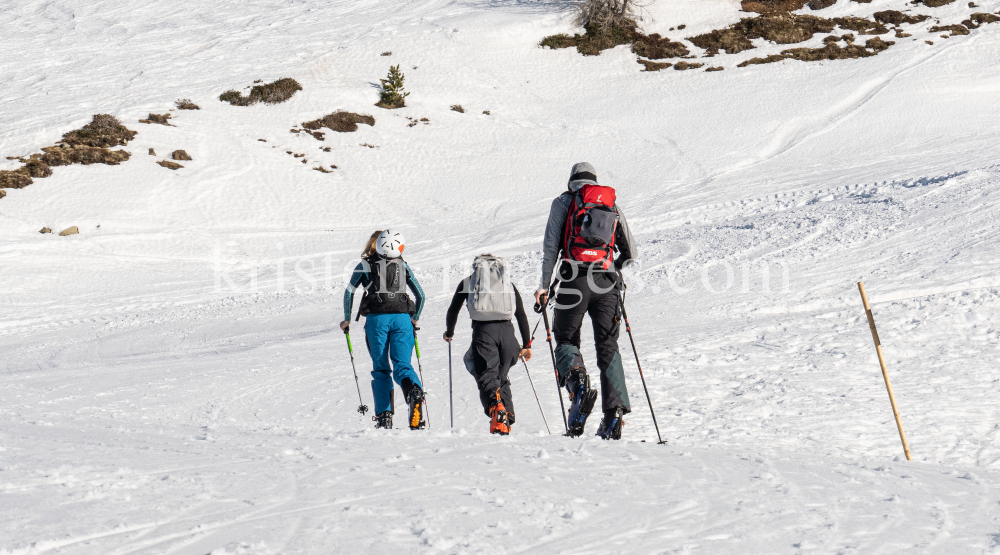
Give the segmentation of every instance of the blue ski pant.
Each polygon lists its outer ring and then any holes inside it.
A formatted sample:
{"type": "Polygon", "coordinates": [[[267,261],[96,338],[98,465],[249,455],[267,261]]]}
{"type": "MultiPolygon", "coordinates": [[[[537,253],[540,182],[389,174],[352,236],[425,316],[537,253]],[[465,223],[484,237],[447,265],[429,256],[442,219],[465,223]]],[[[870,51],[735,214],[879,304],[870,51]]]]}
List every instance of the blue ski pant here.
{"type": "Polygon", "coordinates": [[[409,314],[400,314],[369,314],[366,318],[365,327],[367,348],[373,361],[372,382],[375,415],[391,409],[391,393],[393,389],[393,380],[407,389],[410,384],[423,387],[411,363],[411,359],[415,341],[413,327],[409,314]]]}

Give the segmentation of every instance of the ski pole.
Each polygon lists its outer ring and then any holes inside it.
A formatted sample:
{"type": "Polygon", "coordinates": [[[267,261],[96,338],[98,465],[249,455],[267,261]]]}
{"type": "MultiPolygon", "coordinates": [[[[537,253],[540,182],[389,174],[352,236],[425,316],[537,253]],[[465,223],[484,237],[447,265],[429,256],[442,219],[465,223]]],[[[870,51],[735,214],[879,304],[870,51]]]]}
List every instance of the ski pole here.
{"type": "MultiPolygon", "coordinates": [[[[659,441],[658,444],[664,444],[668,442],[662,440],[648,390],[644,377],[633,336],[625,308],[624,299],[624,291],[619,296],[620,305],[622,310],[622,315],[625,321],[627,333],[628,333],[645,393],[659,441]]],[[[624,280],[622,284],[624,288],[624,280]]]]}
{"type": "Polygon", "coordinates": [[[537,304],[534,308],[536,312],[541,312],[545,327],[547,336],[547,340],[553,365],[556,380],[557,392],[559,396],[561,411],[564,421],[564,426],[567,434],[569,433],[568,424],[564,403],[562,395],[562,390],[559,384],[559,376],[554,353],[553,343],[546,306],[537,304]]]}
{"type": "Polygon", "coordinates": [[[368,406],[363,403],[362,395],[361,395],[359,382],[357,374],[349,332],[346,330],[344,331],[348,346],[353,370],[359,397],[360,404],[357,410],[363,417],[369,409],[368,406]]]}
{"type": "Polygon", "coordinates": [[[452,430],[454,426],[453,399],[453,391],[452,368],[452,346],[450,341],[448,342],[449,382],[449,403],[451,423],[452,430]]]}
{"type": "Polygon", "coordinates": [[[419,345],[417,338],[417,329],[419,328],[414,327],[414,334],[415,350],[418,362],[418,370],[421,384],[424,388],[424,401],[423,401],[425,416],[426,414],[427,428],[430,429],[430,423],[429,410],[427,409],[426,392],[426,385],[422,376],[422,368],[419,345]]]}
{"type": "MultiPolygon", "coordinates": [[[[547,431],[549,435],[552,435],[545,416],[535,387],[525,360],[521,359],[523,364],[532,389],[542,417],[547,431]]],[[[540,317],[533,331],[531,338],[525,348],[530,349],[532,344],[533,344],[535,333],[541,320],[540,317]]],[[[560,395],[561,397],[561,390],[560,395]]]]}

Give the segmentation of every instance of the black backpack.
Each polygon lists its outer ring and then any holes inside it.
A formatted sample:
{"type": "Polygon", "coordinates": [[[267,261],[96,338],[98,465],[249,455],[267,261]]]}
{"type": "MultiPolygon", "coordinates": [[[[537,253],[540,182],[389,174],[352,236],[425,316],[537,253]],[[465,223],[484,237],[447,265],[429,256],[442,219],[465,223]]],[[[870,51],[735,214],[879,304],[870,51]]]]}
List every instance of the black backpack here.
{"type": "Polygon", "coordinates": [[[366,316],[370,313],[377,314],[415,314],[415,305],[407,293],[406,277],[406,267],[402,258],[387,259],[380,256],[373,256],[364,260],[367,262],[370,282],[361,301],[359,316],[366,316]]]}

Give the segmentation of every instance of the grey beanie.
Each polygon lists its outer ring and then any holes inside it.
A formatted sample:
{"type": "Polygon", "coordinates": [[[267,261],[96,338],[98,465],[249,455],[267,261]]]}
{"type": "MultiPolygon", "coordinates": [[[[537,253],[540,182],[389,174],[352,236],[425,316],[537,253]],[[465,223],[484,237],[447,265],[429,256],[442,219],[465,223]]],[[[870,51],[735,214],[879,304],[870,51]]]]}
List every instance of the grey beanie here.
{"type": "Polygon", "coordinates": [[[568,184],[569,190],[574,192],[584,185],[589,184],[597,185],[596,169],[590,164],[586,162],[575,163],[572,169],[568,184]]]}

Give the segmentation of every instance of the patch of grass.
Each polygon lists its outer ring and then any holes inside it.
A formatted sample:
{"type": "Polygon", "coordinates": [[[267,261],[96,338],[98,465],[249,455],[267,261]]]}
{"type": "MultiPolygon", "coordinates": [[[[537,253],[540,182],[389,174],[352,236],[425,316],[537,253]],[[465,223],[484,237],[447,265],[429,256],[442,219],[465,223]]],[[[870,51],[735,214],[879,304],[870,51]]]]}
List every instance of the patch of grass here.
{"type": "Polygon", "coordinates": [[[465,112],[464,108],[460,105],[455,104],[457,105],[452,105],[449,110],[455,111],[461,113],[465,113],[465,112]]]}
{"type": "Polygon", "coordinates": [[[129,130],[114,116],[107,114],[98,114],[93,116],[92,122],[79,129],[64,134],[60,143],[72,146],[82,146],[104,148],[121,145],[125,145],[136,136],[137,132],[129,130]]]}
{"type": "Polygon", "coordinates": [[[200,110],[200,107],[189,99],[178,99],[175,103],[177,109],[184,110],[200,110]]]}
{"type": "Polygon", "coordinates": [[[172,152],[171,157],[173,160],[182,161],[192,161],[192,158],[183,150],[176,150],[172,152]]]}
{"type": "Polygon", "coordinates": [[[810,0],[807,5],[808,5],[810,9],[815,11],[824,9],[836,4],[837,0],[810,0]]]}
{"type": "Polygon", "coordinates": [[[742,30],[747,39],[761,38],[779,44],[792,44],[806,41],[817,33],[828,33],[834,29],[835,25],[829,20],[809,15],[797,15],[781,14],[772,16],[763,16],[741,20],[736,26],[742,30]]]}
{"type": "Polygon", "coordinates": [[[123,150],[111,150],[107,148],[76,145],[74,146],[59,146],[47,147],[42,149],[44,153],[40,160],[50,166],[62,166],[74,164],[99,164],[116,165],[130,158],[130,153],[123,150]]]}
{"type": "Polygon", "coordinates": [[[23,168],[16,170],[6,170],[0,171],[0,193],[4,193],[0,197],[7,195],[3,190],[7,188],[14,189],[21,189],[33,183],[32,177],[23,168]]]}
{"type": "Polygon", "coordinates": [[[970,35],[970,30],[963,25],[945,25],[943,26],[934,26],[929,29],[929,32],[933,33],[944,32],[951,32],[950,36],[963,35],[970,35]]]}
{"type": "Polygon", "coordinates": [[[253,86],[249,94],[244,97],[239,91],[233,90],[227,91],[220,95],[219,99],[224,102],[228,102],[235,106],[247,106],[258,103],[271,104],[278,104],[288,100],[298,91],[303,90],[301,86],[294,78],[283,78],[270,83],[253,86]]]}
{"type": "Polygon", "coordinates": [[[911,16],[895,10],[884,10],[886,11],[875,12],[873,16],[874,20],[879,23],[898,26],[902,24],[915,24],[927,20],[931,16],[923,15],[911,16]]]}
{"type": "Polygon", "coordinates": [[[881,35],[889,32],[887,28],[879,22],[857,17],[843,17],[830,20],[842,28],[855,31],[861,35],[881,35]]]}
{"type": "Polygon", "coordinates": [[[708,33],[688,38],[688,40],[697,46],[706,50],[709,56],[713,56],[719,53],[719,50],[723,50],[728,54],[735,54],[747,50],[755,48],[740,29],[731,27],[726,29],[718,30],[714,30],[708,33]]]}
{"type": "Polygon", "coordinates": [[[384,56],[391,56],[393,52],[389,51],[385,51],[380,54],[380,56],[386,57],[384,56]]]}
{"type": "Polygon", "coordinates": [[[161,115],[150,113],[147,119],[140,119],[138,123],[151,124],[159,124],[169,126],[173,126],[167,121],[171,118],[171,114],[163,114],[161,115]]]}
{"type": "Polygon", "coordinates": [[[683,61],[674,64],[674,70],[678,70],[681,71],[691,69],[695,69],[703,67],[705,65],[702,63],[694,63],[683,61]]]}
{"type": "Polygon", "coordinates": [[[725,67],[719,66],[715,66],[717,67],[709,67],[704,71],[708,72],[712,72],[723,71],[725,67]]]}
{"type": "Polygon", "coordinates": [[[865,47],[850,44],[842,48],[834,42],[828,42],[823,48],[797,48],[784,50],[780,54],[772,55],[762,58],[753,58],[738,64],[738,67],[745,67],[751,65],[772,63],[790,59],[802,61],[816,61],[861,58],[873,56],[886,49],[894,43],[882,41],[878,36],[867,40],[865,47]]]}
{"type": "Polygon", "coordinates": [[[691,53],[681,42],[672,42],[668,37],[661,37],[657,32],[647,36],[638,33],[632,45],[632,52],[639,56],[652,60],[687,56],[691,53]]]}
{"type": "Polygon", "coordinates": [[[404,91],[404,84],[405,76],[399,69],[399,65],[391,66],[386,79],[380,79],[381,88],[380,95],[380,99],[376,106],[387,109],[395,109],[405,107],[405,99],[410,93],[404,91]]]}
{"type": "Polygon", "coordinates": [[[595,23],[589,23],[584,26],[585,31],[584,35],[576,34],[572,37],[562,34],[545,37],[539,44],[544,47],[557,48],[566,48],[575,46],[578,52],[586,56],[597,56],[604,50],[625,44],[633,43],[637,39],[644,36],[636,30],[636,23],[628,18],[623,25],[605,28],[595,23]]]}
{"type": "Polygon", "coordinates": [[[354,132],[358,130],[358,124],[363,124],[371,126],[375,126],[375,118],[370,115],[360,114],[339,110],[335,112],[318,119],[302,123],[301,126],[307,130],[315,131],[321,128],[325,127],[333,131],[343,133],[350,132],[354,132]]]}
{"type": "Polygon", "coordinates": [[[41,155],[34,154],[31,159],[27,160],[21,169],[25,170],[30,177],[35,178],[46,178],[52,175],[51,167],[48,164],[41,160],[41,155]]]}
{"type": "Polygon", "coordinates": [[[183,166],[174,162],[169,161],[165,160],[161,160],[156,163],[161,166],[171,170],[175,170],[183,168],[183,166]]]}
{"type": "MultiPolygon", "coordinates": [[[[566,34],[558,34],[545,37],[539,44],[539,46],[554,49],[570,48],[576,46],[576,38],[566,34]]],[[[577,34],[576,37],[581,36],[577,34]]]]}
{"type": "Polygon", "coordinates": [[[763,15],[769,15],[787,13],[801,9],[805,5],[808,0],[742,0],[741,5],[741,10],[745,12],[754,12],[763,15]]]}
{"type": "Polygon", "coordinates": [[[973,14],[969,19],[961,23],[970,29],[975,29],[984,24],[1000,21],[1000,17],[987,13],[978,12],[973,14]]]}
{"type": "Polygon", "coordinates": [[[956,0],[914,0],[915,3],[922,3],[929,7],[939,7],[950,4],[956,0]]]}
{"type": "Polygon", "coordinates": [[[671,67],[673,63],[655,62],[647,60],[639,59],[638,58],[637,62],[645,67],[644,71],[648,72],[657,71],[671,67]]]}
{"type": "Polygon", "coordinates": [[[483,113],[483,115],[490,115],[490,111],[489,110],[485,110],[481,113],[483,113]]]}

